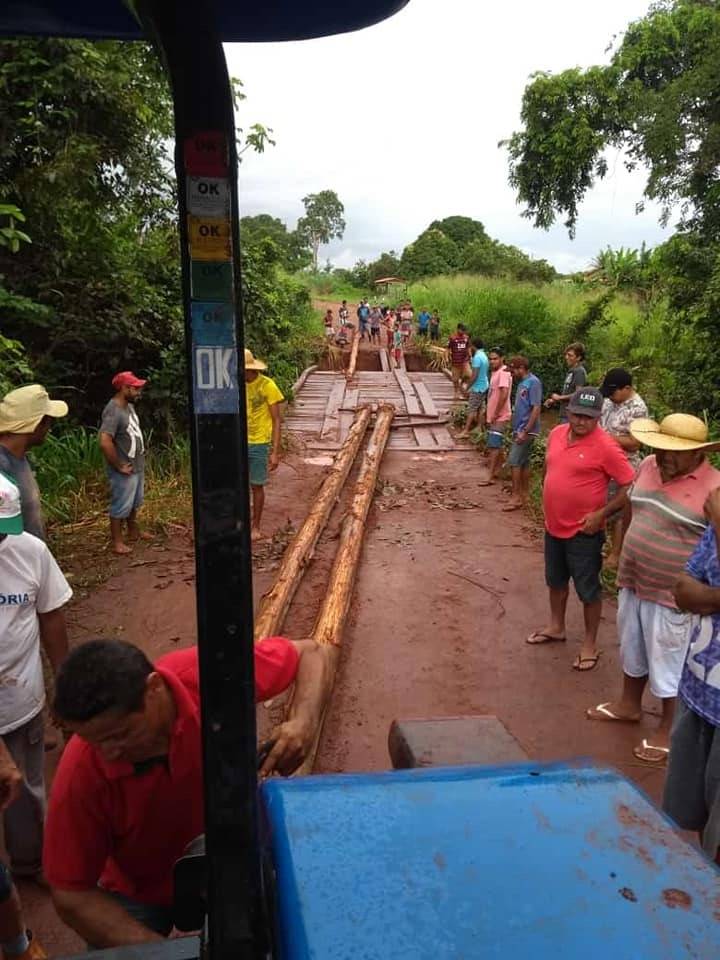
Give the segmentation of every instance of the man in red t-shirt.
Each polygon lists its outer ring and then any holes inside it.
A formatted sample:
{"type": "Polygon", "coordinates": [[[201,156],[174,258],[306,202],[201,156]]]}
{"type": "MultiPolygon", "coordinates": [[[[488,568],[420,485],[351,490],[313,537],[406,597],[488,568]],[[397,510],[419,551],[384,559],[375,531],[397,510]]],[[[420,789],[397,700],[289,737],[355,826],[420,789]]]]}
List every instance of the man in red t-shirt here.
{"type": "Polygon", "coordinates": [[[450,354],[452,378],[454,389],[454,399],[458,399],[461,394],[463,382],[470,377],[471,373],[469,364],[470,356],[470,338],[463,323],[458,323],[456,332],[448,338],[448,348],[450,354]]]}
{"type": "MultiPolygon", "coordinates": [[[[200,699],[197,647],[191,647],[160,658],[154,666],[140,649],[122,641],[98,640],[81,645],[65,660],[56,680],[55,713],[66,728],[74,732],[61,759],[51,793],[45,834],[44,869],[59,917],[95,948],[159,940],[172,930],[173,866],[191,841],[204,832],[200,699]]],[[[268,638],[254,645],[256,700],[271,699],[296,681],[291,716],[272,733],[275,743],[260,772],[292,772],[303,759],[312,742],[318,719],[315,693],[324,681],[324,659],[315,642],[268,638]]]]}
{"type": "Polygon", "coordinates": [[[620,446],[598,426],[603,404],[603,394],[595,387],[583,387],[574,394],[568,405],[568,423],[555,427],[548,439],[543,497],[545,520],[545,569],[550,601],[551,619],[550,626],[533,632],[526,640],[530,645],[565,640],[565,621],[569,579],[573,581],[584,611],[585,635],[572,667],[583,672],[593,669],[598,661],[597,636],[602,610],[600,574],[605,520],[626,505],[626,492],[634,477],[634,471],[620,446]],[[608,488],[611,480],[618,485],[618,493],[608,501],[608,488]]]}

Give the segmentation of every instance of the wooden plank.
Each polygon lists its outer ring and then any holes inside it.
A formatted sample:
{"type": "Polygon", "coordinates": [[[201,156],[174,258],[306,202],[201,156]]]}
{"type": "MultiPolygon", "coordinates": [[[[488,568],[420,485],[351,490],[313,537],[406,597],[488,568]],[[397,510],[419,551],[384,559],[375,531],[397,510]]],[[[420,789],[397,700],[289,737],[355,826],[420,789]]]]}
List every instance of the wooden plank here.
{"type": "Polygon", "coordinates": [[[359,390],[356,388],[348,388],[345,394],[343,404],[339,411],[339,438],[341,442],[344,442],[354,420],[359,397],[359,390]]]}
{"type": "Polygon", "coordinates": [[[327,435],[332,430],[337,431],[339,428],[339,414],[338,409],[343,403],[346,390],[346,382],[344,378],[334,384],[327,403],[324,420],[320,434],[321,438],[327,435]]]}
{"type": "Polygon", "coordinates": [[[422,412],[418,398],[411,383],[406,374],[401,370],[394,370],[394,376],[401,391],[404,397],[406,408],[409,414],[418,414],[422,412]]]}
{"type": "Polygon", "coordinates": [[[388,357],[386,349],[380,349],[380,358],[381,368],[383,372],[388,372],[390,369],[388,357]]]}
{"type": "Polygon", "coordinates": [[[422,406],[424,413],[433,416],[439,416],[438,411],[435,403],[426,384],[422,381],[417,381],[413,383],[415,391],[422,406]]]}

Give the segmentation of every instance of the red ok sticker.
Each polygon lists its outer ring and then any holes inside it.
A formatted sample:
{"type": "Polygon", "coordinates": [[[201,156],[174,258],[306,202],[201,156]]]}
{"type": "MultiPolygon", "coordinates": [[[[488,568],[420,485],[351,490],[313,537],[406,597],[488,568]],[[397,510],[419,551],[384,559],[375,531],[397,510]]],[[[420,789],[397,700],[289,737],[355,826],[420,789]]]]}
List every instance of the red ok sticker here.
{"type": "Polygon", "coordinates": [[[216,176],[225,176],[228,172],[228,160],[225,136],[221,131],[201,131],[186,139],[184,143],[184,156],[186,172],[191,175],[216,176]]]}

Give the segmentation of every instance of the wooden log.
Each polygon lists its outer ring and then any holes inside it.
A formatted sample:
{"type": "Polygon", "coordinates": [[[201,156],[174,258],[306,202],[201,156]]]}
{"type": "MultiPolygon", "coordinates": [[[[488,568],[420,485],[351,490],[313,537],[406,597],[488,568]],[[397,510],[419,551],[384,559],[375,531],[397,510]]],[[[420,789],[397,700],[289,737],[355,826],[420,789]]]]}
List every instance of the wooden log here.
{"type": "Polygon", "coordinates": [[[356,330],[354,334],[351,350],[349,364],[346,373],[347,379],[351,379],[354,376],[357,362],[358,351],[359,349],[360,335],[359,330],[356,330]]]}
{"type": "Polygon", "coordinates": [[[304,384],[310,374],[317,370],[317,365],[312,365],[304,370],[292,386],[292,395],[295,397],[304,384]]]}
{"type": "Polygon", "coordinates": [[[378,411],[374,429],[364,453],[351,504],[342,526],[339,542],[323,604],[314,627],[312,638],[324,649],[326,660],[326,675],[323,687],[324,702],[318,712],[321,717],[312,750],[296,774],[301,775],[310,773],[314,765],[327,708],[331,697],[338,665],[344,628],[352,597],[354,584],[361,551],[366,520],[375,491],[381,462],[389,437],[395,409],[387,404],[378,411]]]}
{"type": "Polygon", "coordinates": [[[333,464],[323,482],[306,519],[285,551],[273,585],[263,597],[254,624],[254,636],[256,641],[264,637],[275,635],[280,631],[290,604],[323,530],[355,460],[369,423],[371,412],[369,407],[359,409],[345,442],[335,458],[333,464]]]}

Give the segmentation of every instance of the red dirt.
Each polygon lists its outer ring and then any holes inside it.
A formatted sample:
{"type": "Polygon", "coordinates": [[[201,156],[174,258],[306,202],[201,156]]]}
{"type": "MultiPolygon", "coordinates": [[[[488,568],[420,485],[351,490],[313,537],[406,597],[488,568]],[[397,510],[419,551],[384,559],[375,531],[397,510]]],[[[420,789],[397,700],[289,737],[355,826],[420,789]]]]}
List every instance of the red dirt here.
{"type": "MultiPolygon", "coordinates": [[[[497,715],[533,758],[543,760],[583,756],[618,767],[658,800],[665,772],[635,761],[631,747],[652,730],[655,718],[646,714],[639,725],[594,723],[585,719],[585,708],[613,697],[620,682],[613,604],[608,602],[600,634],[603,655],[596,670],[580,674],[570,668],[581,635],[581,610],[574,598],[570,604],[567,645],[527,646],[524,638],[547,621],[540,531],[526,516],[501,513],[501,488],[479,488],[479,456],[470,450],[430,456],[394,452],[386,454],[380,474],[385,487],[372,506],[345,639],[339,676],[319,753],[317,771],[368,771],[388,768],[387,733],[394,718],[492,713],[497,715]]],[[[118,559],[116,577],[71,607],[71,634],[75,643],[97,635],[117,635],[140,644],[152,657],[195,640],[192,545],[180,534],[170,541],[142,548],[134,557],[148,562],[135,568],[118,559]]],[[[302,520],[323,473],[322,456],[304,458],[296,453],[287,457],[267,489],[266,526],[271,531],[302,520]]],[[[294,638],[310,634],[332,560],[342,509],[334,515],[290,611],[285,631],[294,638]]],[[[75,953],[82,945],[55,917],[47,895],[24,883],[21,892],[30,924],[52,955],[75,953]]],[[[274,560],[260,557],[255,570],[255,601],[272,581],[274,560]]],[[[269,712],[259,709],[260,727],[268,726],[269,712]]]]}

